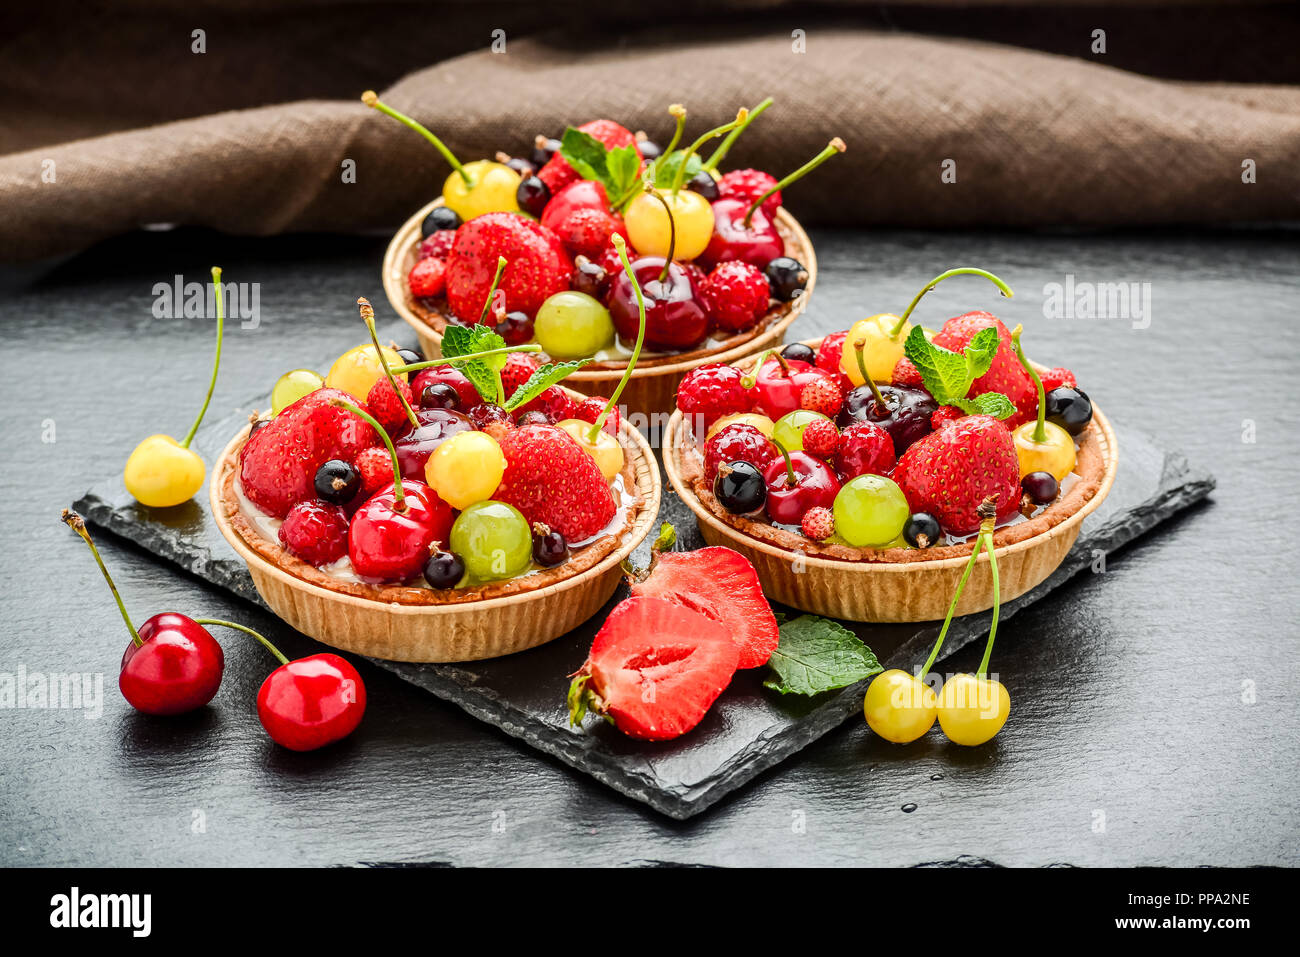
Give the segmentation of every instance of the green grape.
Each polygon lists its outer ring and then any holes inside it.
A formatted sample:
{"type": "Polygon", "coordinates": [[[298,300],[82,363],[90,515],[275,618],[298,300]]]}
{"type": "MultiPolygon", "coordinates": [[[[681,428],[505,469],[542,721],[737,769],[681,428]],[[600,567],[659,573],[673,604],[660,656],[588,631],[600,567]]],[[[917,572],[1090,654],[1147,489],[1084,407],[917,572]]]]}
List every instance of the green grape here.
{"type": "Polygon", "coordinates": [[[455,521],[450,532],[450,550],[462,558],[470,576],[478,580],[487,581],[513,577],[529,567],[532,553],[532,537],[527,521],[514,506],[493,499],[469,505],[455,521]]]}
{"type": "Polygon", "coordinates": [[[534,333],[536,340],[550,357],[558,359],[574,359],[590,357],[613,343],[615,330],[609,311],[597,300],[591,296],[577,291],[566,291],[552,295],[541,306],[535,318],[534,333]]]}
{"type": "Polygon", "coordinates": [[[836,530],[851,545],[858,547],[885,547],[900,536],[910,512],[907,500],[899,486],[889,478],[872,474],[856,476],[842,487],[832,506],[836,530]]]}
{"type": "Polygon", "coordinates": [[[829,420],[826,416],[820,413],[803,409],[799,409],[789,413],[781,418],[776,422],[771,436],[774,441],[779,443],[788,451],[799,451],[803,449],[802,439],[803,431],[813,420],[829,420]]]}
{"type": "Polygon", "coordinates": [[[314,371],[306,369],[297,369],[286,373],[277,380],[271,392],[272,412],[277,415],[290,405],[309,394],[323,387],[324,379],[314,371]]]}

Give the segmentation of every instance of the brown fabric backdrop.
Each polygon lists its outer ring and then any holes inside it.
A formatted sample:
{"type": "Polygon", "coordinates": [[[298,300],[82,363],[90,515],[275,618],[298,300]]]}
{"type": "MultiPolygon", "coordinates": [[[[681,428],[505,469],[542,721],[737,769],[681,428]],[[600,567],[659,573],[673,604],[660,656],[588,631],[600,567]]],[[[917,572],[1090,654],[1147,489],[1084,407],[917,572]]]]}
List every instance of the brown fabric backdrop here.
{"type": "Polygon", "coordinates": [[[956,25],[1003,42],[899,31],[918,10],[874,11],[870,28],[836,10],[760,1],[744,14],[718,8],[648,32],[612,14],[604,32],[586,24],[558,29],[556,11],[574,12],[580,5],[473,4],[432,12],[405,4],[350,4],[289,0],[269,6],[201,5],[177,20],[145,0],[101,10],[104,44],[60,45],[57,4],[6,30],[0,49],[8,71],[0,91],[0,258],[13,260],[60,254],[145,223],[194,223],[254,236],[292,230],[353,230],[394,225],[438,191],[447,167],[424,140],[352,99],[367,86],[437,130],[464,159],[526,149],[534,135],[604,115],[663,138],[670,125],[664,108],[677,100],[691,109],[691,130],[700,131],[769,94],[778,102],[743,138],[732,157],[783,174],[840,134],[850,151],[789,192],[791,206],[807,222],[929,226],[1182,223],[1300,219],[1300,86],[1296,86],[1296,8],[1032,11],[930,12],[914,29],[956,25]],[[1089,55],[1090,24],[1108,29],[1108,55],[1089,55]],[[485,34],[499,26],[507,32],[507,53],[489,52],[485,34]],[[208,54],[189,53],[190,29],[207,29],[208,54]],[[807,54],[791,52],[790,29],[807,30],[807,54]],[[939,165],[949,157],[957,163],[957,183],[942,184],[939,165]],[[1242,160],[1257,162],[1258,183],[1242,184],[1242,160]],[[356,161],[357,183],[342,182],[341,163],[356,161]],[[445,57],[383,89],[396,73],[445,57]],[[53,160],[54,183],[41,180],[45,162],[53,160]],[[347,99],[279,100],[314,94],[347,99]]]}

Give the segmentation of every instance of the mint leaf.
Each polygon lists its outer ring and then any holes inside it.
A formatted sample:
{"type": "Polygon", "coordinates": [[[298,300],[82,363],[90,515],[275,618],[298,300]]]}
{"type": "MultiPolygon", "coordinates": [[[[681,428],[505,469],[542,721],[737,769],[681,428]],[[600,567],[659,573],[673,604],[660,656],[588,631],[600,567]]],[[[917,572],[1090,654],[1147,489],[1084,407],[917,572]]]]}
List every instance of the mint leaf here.
{"type": "MultiPolygon", "coordinates": [[[[506,347],[505,340],[488,326],[483,324],[464,326],[449,324],[445,329],[442,344],[443,357],[454,359],[460,356],[506,347]]],[[[507,360],[507,354],[503,352],[496,355],[451,363],[453,367],[462,372],[471,382],[486,402],[498,402],[499,373],[507,360]]]]}
{"type": "Polygon", "coordinates": [[[904,353],[915,365],[926,388],[940,405],[953,403],[955,398],[964,398],[971,385],[967,356],[934,345],[928,341],[920,327],[913,327],[904,345],[904,353]]]}
{"type": "Polygon", "coordinates": [[[999,341],[997,330],[993,327],[989,327],[982,330],[971,339],[964,349],[968,370],[972,381],[984,375],[989,369],[998,349],[999,341]]]}
{"type": "Polygon", "coordinates": [[[504,405],[505,411],[511,411],[533,400],[549,387],[556,384],[578,369],[591,362],[592,358],[560,363],[542,365],[523,383],[515,391],[504,405]]]}
{"type": "Polygon", "coordinates": [[[606,155],[606,168],[608,172],[607,198],[611,203],[615,203],[635,186],[639,179],[641,160],[633,143],[617,149],[609,150],[606,155]],[[608,192],[611,187],[613,191],[608,192]]]}
{"type": "Polygon", "coordinates": [[[776,677],[764,680],[764,686],[783,694],[813,695],[850,685],[884,671],[872,651],[849,630],[836,622],[811,615],[805,615],[780,625],[780,643],[768,662],[776,677]]]}
{"type": "Polygon", "coordinates": [[[1003,393],[993,392],[987,392],[973,398],[955,399],[950,403],[968,414],[983,414],[992,416],[999,419],[1006,419],[1015,414],[1017,410],[1013,403],[1003,393]]]}
{"type": "Polygon", "coordinates": [[[594,137],[575,128],[570,127],[565,130],[561,142],[560,153],[579,174],[582,178],[602,182],[608,190],[610,186],[607,162],[607,150],[604,144],[594,137]]]}
{"type": "MultiPolygon", "coordinates": [[[[657,171],[656,178],[657,187],[669,188],[674,184],[685,154],[685,150],[675,150],[664,158],[657,171]]],[[[687,183],[704,165],[697,154],[691,153],[686,168],[682,182],[687,183]]]]}

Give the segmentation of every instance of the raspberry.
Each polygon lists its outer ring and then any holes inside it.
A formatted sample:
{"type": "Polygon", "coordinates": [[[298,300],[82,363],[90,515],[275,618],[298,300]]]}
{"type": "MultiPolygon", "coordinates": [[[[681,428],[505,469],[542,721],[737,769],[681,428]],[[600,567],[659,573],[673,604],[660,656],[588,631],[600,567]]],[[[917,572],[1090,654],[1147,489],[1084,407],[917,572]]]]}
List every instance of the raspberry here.
{"type": "MultiPolygon", "coordinates": [[[[777,185],[777,180],[768,173],[754,169],[734,169],[723,175],[718,184],[719,196],[739,199],[750,205],[770,189],[777,185]]],[[[760,207],[770,220],[782,204],[781,192],[777,191],[765,200],[760,207]]]]}
{"type": "MultiPolygon", "coordinates": [[[[391,436],[396,431],[409,424],[405,408],[385,375],[380,377],[367,395],[366,404],[372,414],[391,436]]],[[[396,379],[398,387],[408,404],[412,401],[410,386],[400,379],[396,379]]]]}
{"type": "Polygon", "coordinates": [[[705,445],[704,468],[706,483],[711,487],[721,464],[744,460],[760,470],[781,455],[774,445],[758,428],[747,424],[737,423],[727,426],[710,439],[705,445]]]}
{"type": "Polygon", "coordinates": [[[829,373],[842,373],[841,366],[841,361],[843,346],[848,333],[844,331],[825,336],[818,349],[815,362],[818,367],[829,373]]]}
{"type": "MultiPolygon", "coordinates": [[[[572,409],[572,417],[594,424],[604,410],[607,400],[599,397],[592,397],[584,400],[572,409]]],[[[616,405],[610,411],[602,427],[604,431],[617,436],[620,425],[620,412],[616,405]]]]}
{"type": "MultiPolygon", "coordinates": [[[[618,255],[616,247],[612,243],[607,245],[601,254],[593,260],[604,269],[608,277],[615,277],[623,274],[624,270],[621,260],[618,255]]],[[[629,263],[635,263],[639,256],[629,243],[626,248],[629,263]]]]}
{"type": "Polygon", "coordinates": [[[818,506],[811,509],[802,517],[801,528],[807,537],[815,541],[823,541],[831,537],[835,531],[833,514],[830,509],[818,506]]]}
{"type": "Polygon", "coordinates": [[[734,260],[719,263],[700,285],[701,300],[719,328],[733,332],[740,332],[752,327],[767,310],[770,298],[770,287],[767,279],[761,271],[749,263],[734,260]]]}
{"type": "Polygon", "coordinates": [[[408,284],[411,294],[418,299],[435,297],[444,293],[446,266],[444,260],[436,258],[425,258],[416,263],[408,275],[408,284]]]}
{"type": "Polygon", "coordinates": [[[505,395],[508,399],[541,366],[542,362],[530,353],[508,353],[506,362],[501,371],[501,378],[505,395]]]}
{"type": "Polygon", "coordinates": [[[357,498],[362,501],[393,482],[392,458],[384,446],[376,446],[364,450],[357,454],[353,463],[361,477],[362,489],[357,498]]]}
{"type": "Polygon", "coordinates": [[[824,376],[813,380],[804,386],[800,394],[800,406],[804,409],[818,412],[830,418],[834,418],[843,406],[843,395],[839,387],[830,376],[824,376]]]}
{"type": "Polygon", "coordinates": [[[702,416],[707,427],[720,417],[734,413],[751,411],[753,404],[751,392],[742,383],[745,374],[733,366],[717,363],[700,366],[688,373],[678,388],[677,407],[687,418],[696,415],[702,416]]]}
{"type": "Polygon", "coordinates": [[[946,422],[963,417],[966,413],[960,409],[953,406],[945,405],[937,409],[931,416],[931,423],[932,429],[937,430],[946,422]]]}
{"type": "Polygon", "coordinates": [[[890,434],[879,424],[871,422],[857,422],[848,426],[841,435],[835,462],[836,468],[844,477],[845,481],[862,474],[874,474],[885,475],[893,469],[895,464],[895,448],[890,434]]]}
{"type": "Polygon", "coordinates": [[[454,244],[456,231],[448,229],[434,232],[422,241],[418,249],[418,259],[435,258],[445,261],[449,255],[454,244]]]}
{"type": "Polygon", "coordinates": [[[1064,386],[1077,388],[1077,381],[1073,371],[1063,367],[1054,367],[1041,375],[1042,384],[1045,391],[1049,391],[1064,386]]]}
{"type": "Polygon", "coordinates": [[[612,248],[611,237],[615,232],[626,237],[626,231],[622,218],[592,207],[574,209],[555,230],[570,255],[583,255],[591,259],[599,257],[607,247],[612,248]]]}
{"type": "Polygon", "coordinates": [[[824,460],[830,460],[838,450],[840,439],[839,432],[831,421],[818,419],[811,422],[805,427],[802,436],[803,451],[824,460]]]}
{"type": "Polygon", "coordinates": [[[348,520],[343,508],[315,500],[310,500],[297,503],[291,507],[279,531],[280,541],[291,554],[315,566],[327,565],[341,558],[347,551],[348,520]]]}
{"type": "Polygon", "coordinates": [[[923,382],[919,372],[911,360],[905,356],[900,358],[896,364],[892,373],[892,384],[900,386],[915,387],[923,387],[923,382]]]}

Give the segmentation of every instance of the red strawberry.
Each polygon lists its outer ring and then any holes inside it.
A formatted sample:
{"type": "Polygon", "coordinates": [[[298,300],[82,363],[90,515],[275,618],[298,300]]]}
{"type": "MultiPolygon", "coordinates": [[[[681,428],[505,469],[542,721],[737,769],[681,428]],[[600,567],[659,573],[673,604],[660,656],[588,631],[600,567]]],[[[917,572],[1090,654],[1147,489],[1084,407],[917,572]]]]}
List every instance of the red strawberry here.
{"type": "Polygon", "coordinates": [[[753,407],[753,393],[742,385],[744,373],[735,367],[718,363],[713,363],[700,366],[690,371],[679,385],[676,399],[677,407],[686,417],[701,415],[706,426],[728,414],[750,411],[753,407]]]}
{"type": "Polygon", "coordinates": [[[559,224],[555,231],[571,256],[582,255],[595,260],[611,245],[610,238],[616,233],[626,238],[626,229],[621,216],[592,208],[582,208],[573,211],[559,224]]]}
{"type": "Polygon", "coordinates": [[[945,405],[937,409],[931,416],[931,425],[933,430],[937,430],[946,422],[954,420],[963,417],[966,413],[962,410],[954,406],[949,406],[945,405]]]}
{"type": "Polygon", "coordinates": [[[718,327],[727,331],[740,332],[752,327],[767,311],[771,295],[768,279],[757,267],[742,261],[727,261],[717,265],[699,285],[699,292],[706,309],[718,327]]]}
{"type": "Polygon", "coordinates": [[[501,377],[506,397],[509,398],[543,364],[534,354],[522,353],[509,353],[501,372],[501,377]]]}
{"type": "Polygon", "coordinates": [[[713,546],[687,552],[662,552],[657,554],[647,577],[631,584],[631,596],[660,599],[690,608],[721,624],[725,635],[740,651],[736,667],[742,669],[758,667],[766,663],[777,646],[779,635],[776,619],[763,593],[756,571],[745,557],[728,548],[713,546]]]}
{"type": "Polygon", "coordinates": [[[843,395],[840,389],[830,377],[821,377],[806,384],[800,392],[800,406],[804,409],[818,412],[833,419],[841,410],[843,403],[843,395]]]}
{"type": "Polygon", "coordinates": [[[892,437],[880,424],[865,421],[852,423],[841,434],[835,464],[846,482],[851,478],[865,474],[887,475],[894,467],[896,453],[892,437]]]}
{"type": "Polygon", "coordinates": [[[498,439],[508,464],[493,498],[516,506],[531,525],[540,522],[563,534],[572,546],[599,533],[615,516],[616,506],[609,488],[593,458],[566,432],[552,426],[530,425],[510,431],[498,439]]]}
{"type": "Polygon", "coordinates": [[[446,260],[449,256],[455,240],[456,230],[452,229],[435,231],[422,241],[418,249],[418,259],[434,258],[446,260]]]}
{"type": "MultiPolygon", "coordinates": [[[[594,424],[604,410],[608,400],[601,397],[590,397],[575,405],[571,411],[572,417],[594,424]]],[[[617,405],[610,410],[602,427],[603,431],[615,436],[619,434],[621,417],[617,405]]]]}
{"type": "Polygon", "coordinates": [[[1045,391],[1049,391],[1062,386],[1077,388],[1077,379],[1071,370],[1063,367],[1054,367],[1041,375],[1042,384],[1045,391]]]}
{"type": "Polygon", "coordinates": [[[808,538],[818,542],[823,541],[831,537],[835,530],[833,513],[830,509],[818,506],[811,509],[804,515],[801,524],[802,531],[808,538]]]}
{"type": "Polygon", "coordinates": [[[393,474],[392,457],[384,446],[374,446],[363,450],[354,457],[353,464],[361,478],[361,490],[354,501],[361,501],[367,499],[382,488],[393,483],[393,474]]]}
{"type": "Polygon", "coordinates": [[[1016,511],[1020,498],[1019,469],[1015,447],[1007,427],[990,415],[973,415],[946,422],[940,428],[914,443],[902,456],[892,476],[903,491],[913,512],[929,512],[950,534],[965,535],[975,532],[981,524],[976,510],[986,496],[996,496],[997,517],[1003,518],[1016,511]]]}
{"type": "MultiPolygon", "coordinates": [[[[718,184],[719,196],[737,198],[750,205],[778,183],[777,179],[763,171],[748,168],[732,170],[722,176],[718,184]]],[[[778,190],[763,202],[760,209],[771,219],[782,204],[782,195],[778,190]]]]}
{"type": "Polygon", "coordinates": [[[492,211],[476,217],[458,228],[446,275],[446,296],[452,312],[466,322],[476,322],[482,311],[497,268],[498,256],[508,259],[498,290],[503,296],[504,312],[521,311],[531,317],[548,297],[568,288],[572,272],[572,263],[554,233],[520,214],[492,211]]]}
{"type": "Polygon", "coordinates": [[[900,386],[924,388],[924,383],[918,370],[910,359],[905,356],[899,359],[894,368],[891,378],[892,384],[900,386]]]}
{"type": "Polygon", "coordinates": [[[347,553],[348,518],[343,508],[316,500],[298,502],[289,511],[279,531],[279,539],[289,552],[312,565],[319,567],[336,561],[347,553]]]}
{"type": "MultiPolygon", "coordinates": [[[[381,375],[367,395],[366,406],[371,413],[391,436],[400,431],[410,424],[404,407],[388,378],[381,375]]],[[[402,396],[408,403],[412,402],[411,390],[407,383],[397,378],[397,384],[402,396]]]]}
{"type": "Polygon", "coordinates": [[[833,423],[827,420],[820,419],[809,422],[802,433],[802,442],[803,450],[809,454],[828,461],[832,459],[838,451],[840,440],[840,434],[833,423]]]}
{"type": "Polygon", "coordinates": [[[408,275],[408,285],[412,295],[417,299],[430,298],[441,295],[444,291],[446,283],[446,263],[440,258],[423,258],[418,261],[408,275]]]}
{"type": "Polygon", "coordinates": [[[1013,428],[1037,414],[1037,395],[1034,383],[1020,364],[1010,345],[1010,332],[998,318],[986,312],[974,311],[947,320],[933,340],[933,344],[960,353],[974,336],[985,328],[993,327],[998,331],[999,345],[989,370],[972,384],[968,396],[974,396],[986,392],[1001,392],[1018,408],[1018,413],[1006,421],[1008,428],[1013,428]]]}
{"type": "Polygon", "coordinates": [[[356,405],[355,397],[336,389],[321,388],[293,403],[249,438],[239,454],[240,480],[244,493],[257,508],[276,518],[284,518],[295,503],[315,498],[314,481],[316,470],[329,459],[355,460],[356,454],[380,442],[373,428],[353,413],[330,405],[331,400],[340,399],[356,405]]]}
{"type": "MultiPolygon", "coordinates": [[[[634,134],[619,124],[607,119],[599,119],[584,124],[577,129],[600,141],[608,149],[619,148],[636,142],[634,134]]],[[[579,175],[557,150],[537,174],[547,186],[553,196],[565,186],[579,179],[579,175]]]]}
{"type": "Polygon", "coordinates": [[[723,428],[705,444],[704,469],[706,481],[712,485],[720,465],[744,460],[761,471],[771,462],[780,456],[778,449],[763,432],[750,424],[734,423],[723,428]]]}
{"type": "Polygon", "coordinates": [[[631,737],[655,741],[674,739],[696,727],[735,673],[738,655],[736,645],[729,641],[723,626],[700,613],[677,604],[650,598],[630,598],[615,606],[597,634],[586,662],[581,668],[570,691],[571,720],[576,723],[587,706],[611,718],[619,730],[631,737]]]}

